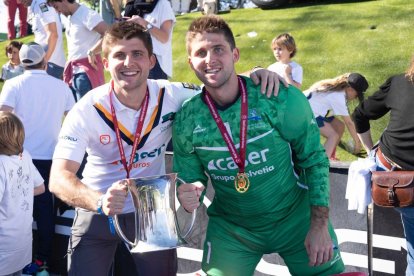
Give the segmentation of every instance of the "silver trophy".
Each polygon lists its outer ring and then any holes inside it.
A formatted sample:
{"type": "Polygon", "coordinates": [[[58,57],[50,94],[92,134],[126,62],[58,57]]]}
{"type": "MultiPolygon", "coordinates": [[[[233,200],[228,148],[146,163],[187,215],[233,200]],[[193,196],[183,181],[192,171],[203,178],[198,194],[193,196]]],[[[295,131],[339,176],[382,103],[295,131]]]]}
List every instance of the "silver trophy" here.
{"type": "Polygon", "coordinates": [[[180,229],[175,209],[176,187],[176,182],[186,183],[178,177],[176,173],[164,175],[120,180],[122,184],[126,185],[132,197],[135,210],[135,241],[132,242],[124,235],[118,222],[117,214],[114,216],[115,228],[122,240],[131,246],[131,253],[137,253],[164,250],[180,247],[188,243],[183,239],[192,231],[196,216],[196,209],[192,214],[192,220],[188,229],[183,235],[180,229]]]}

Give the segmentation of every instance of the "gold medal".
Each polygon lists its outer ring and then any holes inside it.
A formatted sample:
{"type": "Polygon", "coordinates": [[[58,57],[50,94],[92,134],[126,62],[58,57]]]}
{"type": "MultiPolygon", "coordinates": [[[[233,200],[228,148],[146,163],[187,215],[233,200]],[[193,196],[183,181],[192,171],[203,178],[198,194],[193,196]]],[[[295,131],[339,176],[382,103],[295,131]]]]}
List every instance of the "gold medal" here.
{"type": "Polygon", "coordinates": [[[237,173],[237,175],[235,181],[235,189],[240,193],[244,193],[249,189],[250,183],[250,182],[246,173],[237,173]]]}

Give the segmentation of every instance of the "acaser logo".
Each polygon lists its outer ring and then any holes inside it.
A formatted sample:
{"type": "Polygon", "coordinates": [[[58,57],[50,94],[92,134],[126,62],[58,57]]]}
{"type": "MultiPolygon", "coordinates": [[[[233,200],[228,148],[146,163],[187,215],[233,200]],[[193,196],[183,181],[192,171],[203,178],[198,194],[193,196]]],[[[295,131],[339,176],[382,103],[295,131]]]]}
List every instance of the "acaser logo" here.
{"type": "MultiPolygon", "coordinates": [[[[208,166],[208,170],[212,171],[213,170],[233,170],[238,168],[238,166],[234,162],[232,157],[229,157],[225,159],[224,158],[220,159],[214,160],[209,161],[208,166]]],[[[266,154],[269,150],[270,149],[265,149],[259,152],[250,152],[246,157],[245,163],[246,167],[250,164],[256,165],[267,161],[266,154]]]]}

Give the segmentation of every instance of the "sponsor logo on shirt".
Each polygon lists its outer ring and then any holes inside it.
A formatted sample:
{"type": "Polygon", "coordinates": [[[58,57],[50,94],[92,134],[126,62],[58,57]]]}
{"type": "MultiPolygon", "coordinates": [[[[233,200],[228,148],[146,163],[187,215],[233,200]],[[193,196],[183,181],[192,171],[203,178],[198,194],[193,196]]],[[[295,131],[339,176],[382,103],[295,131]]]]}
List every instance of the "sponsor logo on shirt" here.
{"type": "Polygon", "coordinates": [[[62,135],[64,136],[60,136],[59,139],[66,140],[70,141],[75,142],[78,140],[77,138],[66,135],[62,135]]]}
{"type": "Polygon", "coordinates": [[[249,110],[249,113],[248,120],[258,121],[263,119],[260,117],[262,116],[258,115],[257,110],[253,108],[254,109],[249,110]]]}
{"type": "MultiPolygon", "coordinates": [[[[234,181],[236,176],[232,175],[216,175],[213,171],[221,171],[234,170],[239,169],[231,157],[227,158],[223,158],[215,160],[211,160],[208,164],[208,170],[213,173],[210,173],[210,177],[214,180],[223,181],[234,181]]],[[[249,164],[255,165],[259,165],[268,161],[266,155],[269,151],[269,149],[262,149],[264,150],[250,152],[246,157],[246,169],[247,169],[249,164]]],[[[249,178],[260,175],[267,174],[275,169],[273,165],[267,166],[267,165],[256,170],[245,170],[249,178]]]]}
{"type": "MultiPolygon", "coordinates": [[[[146,163],[141,162],[148,158],[155,158],[161,155],[163,151],[163,148],[165,148],[165,144],[162,144],[161,146],[152,150],[148,151],[137,151],[135,154],[133,162],[133,168],[142,167],[149,167],[150,162],[146,163]]],[[[111,164],[115,165],[122,164],[121,160],[118,160],[111,163],[111,164]]]]}
{"type": "Polygon", "coordinates": [[[110,140],[110,135],[104,134],[105,135],[100,135],[100,143],[104,145],[106,145],[110,143],[111,139],[110,140]]]}
{"type": "Polygon", "coordinates": [[[160,132],[162,133],[171,128],[172,126],[172,122],[168,123],[167,125],[163,126],[160,128],[160,132]]]}
{"type": "MultiPolygon", "coordinates": [[[[209,171],[218,170],[224,171],[229,170],[233,170],[238,169],[238,166],[234,162],[232,157],[227,157],[229,158],[225,158],[214,160],[209,161],[208,165],[208,169],[209,171]]],[[[264,149],[259,152],[255,151],[249,153],[246,157],[245,164],[246,162],[246,167],[250,164],[254,165],[258,165],[267,161],[266,154],[270,150],[268,149],[264,149]]]]}
{"type": "MultiPolygon", "coordinates": [[[[252,170],[246,171],[246,175],[247,174],[249,178],[251,178],[258,175],[262,175],[270,172],[274,170],[274,166],[273,165],[271,166],[266,166],[260,169],[256,170],[252,170]]],[[[233,182],[235,180],[235,176],[231,175],[222,175],[210,174],[210,176],[213,180],[226,181],[231,181],[233,182]]]]}
{"type": "Polygon", "coordinates": [[[199,125],[197,125],[195,129],[194,127],[193,134],[200,133],[206,131],[206,128],[203,128],[199,125]]]}
{"type": "Polygon", "coordinates": [[[49,10],[47,4],[46,3],[43,3],[39,4],[39,6],[42,13],[43,11],[43,13],[48,11],[49,10]]]}

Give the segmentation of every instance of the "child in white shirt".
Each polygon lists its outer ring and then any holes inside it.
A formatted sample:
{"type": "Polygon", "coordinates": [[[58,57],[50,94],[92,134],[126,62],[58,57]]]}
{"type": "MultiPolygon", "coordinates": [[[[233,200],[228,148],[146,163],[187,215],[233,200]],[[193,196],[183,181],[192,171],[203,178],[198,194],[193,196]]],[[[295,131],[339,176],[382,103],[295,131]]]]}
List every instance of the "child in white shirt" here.
{"type": "Polygon", "coordinates": [[[267,69],[271,71],[275,72],[281,77],[289,84],[294,86],[300,89],[302,84],[303,76],[303,70],[301,66],[297,63],[291,60],[295,55],[297,51],[296,44],[294,39],[291,35],[287,33],[283,33],[272,40],[271,46],[272,50],[277,62],[270,65],[267,69]]]}
{"type": "Polygon", "coordinates": [[[0,275],[19,275],[24,267],[32,261],[32,240],[33,204],[34,196],[43,193],[45,189],[43,179],[33,164],[30,154],[23,149],[24,137],[25,137],[23,125],[16,115],[9,112],[0,112],[0,217],[0,275]]]}
{"type": "Polygon", "coordinates": [[[20,62],[19,53],[22,43],[18,41],[12,41],[5,47],[7,58],[8,56],[8,62],[2,66],[0,81],[5,81],[19,75],[23,74],[24,70],[24,68],[20,62]]]}

